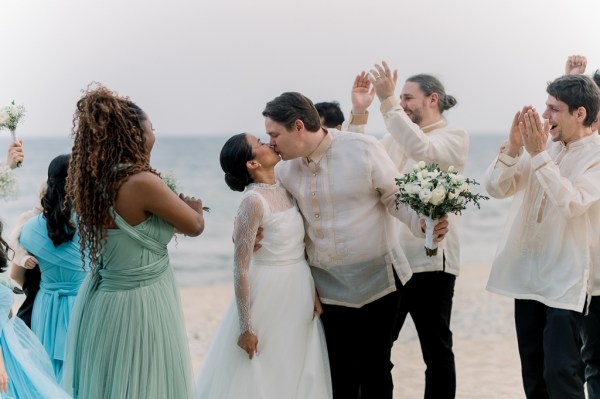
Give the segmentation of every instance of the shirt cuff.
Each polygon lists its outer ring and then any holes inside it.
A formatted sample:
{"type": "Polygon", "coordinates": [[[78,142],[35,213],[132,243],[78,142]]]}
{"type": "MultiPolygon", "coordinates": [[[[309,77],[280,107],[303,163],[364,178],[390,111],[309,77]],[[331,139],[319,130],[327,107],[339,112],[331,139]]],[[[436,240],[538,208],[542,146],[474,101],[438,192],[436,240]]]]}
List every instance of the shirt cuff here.
{"type": "Polygon", "coordinates": [[[390,96],[381,102],[380,108],[381,114],[385,114],[392,109],[400,107],[399,106],[398,100],[395,96],[390,96]]]}
{"type": "Polygon", "coordinates": [[[543,151],[538,154],[532,158],[532,166],[535,172],[541,168],[551,162],[552,162],[552,160],[550,156],[547,152],[548,151],[543,151]]]}
{"type": "Polygon", "coordinates": [[[367,124],[369,112],[365,110],[365,113],[359,114],[355,114],[351,112],[351,116],[349,124],[352,125],[363,125],[367,124]]]}

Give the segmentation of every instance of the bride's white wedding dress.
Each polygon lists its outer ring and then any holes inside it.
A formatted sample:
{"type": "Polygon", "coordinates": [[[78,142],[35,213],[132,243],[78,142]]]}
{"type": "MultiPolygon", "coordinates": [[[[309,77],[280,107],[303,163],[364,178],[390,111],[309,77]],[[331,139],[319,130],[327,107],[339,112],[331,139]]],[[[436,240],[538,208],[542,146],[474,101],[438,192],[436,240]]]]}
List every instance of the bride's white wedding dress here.
{"type": "Polygon", "coordinates": [[[303,219],[285,189],[278,185],[252,184],[244,192],[236,219],[234,233],[236,248],[234,255],[234,276],[236,297],[227,311],[206,358],[196,384],[196,398],[209,399],[307,399],[332,398],[330,373],[325,341],[320,319],[314,315],[314,283],[308,266],[305,260],[303,219]],[[258,353],[250,360],[247,353],[236,344],[240,333],[250,330],[258,337],[258,353]],[[262,247],[253,254],[253,248],[258,226],[263,228],[262,247]]]}

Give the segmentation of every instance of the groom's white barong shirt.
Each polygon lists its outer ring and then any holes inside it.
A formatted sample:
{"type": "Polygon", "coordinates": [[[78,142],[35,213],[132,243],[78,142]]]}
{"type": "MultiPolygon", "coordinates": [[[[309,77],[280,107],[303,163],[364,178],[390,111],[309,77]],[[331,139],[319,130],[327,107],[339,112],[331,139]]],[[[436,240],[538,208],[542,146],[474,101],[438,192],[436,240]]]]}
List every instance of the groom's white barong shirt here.
{"type": "Polygon", "coordinates": [[[514,158],[506,154],[506,142],[502,147],[500,153],[486,172],[486,188],[494,198],[514,197],[503,237],[499,244],[487,285],[489,291],[519,299],[536,300],[550,307],[582,312],[591,289],[599,239],[600,203],[600,138],[596,133],[566,145],[549,141],[546,150],[532,158],[525,152],[514,158]]]}
{"type": "MultiPolygon", "coordinates": [[[[392,96],[382,101],[380,108],[388,132],[381,138],[381,143],[401,174],[410,172],[415,162],[437,163],[443,171],[447,171],[449,166],[453,166],[459,173],[463,172],[467,161],[469,145],[469,136],[464,129],[448,126],[443,119],[435,123],[421,128],[411,120],[399,104],[397,98],[392,96]]],[[[444,240],[438,244],[440,250],[436,256],[427,256],[424,249],[424,239],[415,237],[404,224],[399,223],[399,241],[408,260],[413,272],[443,271],[458,276],[460,267],[459,216],[450,213],[449,218],[450,229],[444,240]]],[[[351,115],[348,130],[363,133],[367,119],[367,114],[351,115]]]]}
{"type": "Polygon", "coordinates": [[[393,215],[406,222],[415,235],[423,237],[418,214],[402,205],[397,210],[395,203],[397,169],[386,153],[384,148],[375,138],[359,134],[328,129],[324,139],[310,156],[281,162],[276,167],[277,178],[296,200],[304,219],[307,257],[321,301],[325,303],[358,308],[395,291],[394,268],[401,282],[406,283],[412,274],[409,264],[396,238],[396,224],[393,215]]]}

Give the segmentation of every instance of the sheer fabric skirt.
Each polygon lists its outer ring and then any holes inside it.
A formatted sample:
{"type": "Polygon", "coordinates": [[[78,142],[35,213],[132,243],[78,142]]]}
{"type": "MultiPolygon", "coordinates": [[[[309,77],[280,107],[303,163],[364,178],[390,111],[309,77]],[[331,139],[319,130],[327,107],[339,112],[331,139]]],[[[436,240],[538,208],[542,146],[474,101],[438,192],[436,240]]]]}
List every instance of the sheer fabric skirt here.
{"type": "Polygon", "coordinates": [[[159,280],[147,286],[121,291],[105,291],[95,288],[97,276],[89,276],[83,284],[76,302],[69,328],[66,356],[63,374],[63,384],[76,398],[89,399],[138,399],[191,398],[193,385],[189,350],[179,295],[176,288],[172,270],[168,269],[159,280]]]}
{"type": "Polygon", "coordinates": [[[251,321],[258,339],[258,354],[250,361],[246,352],[236,345],[240,332],[236,302],[232,301],[218,330],[197,380],[195,398],[200,399],[255,399],[332,398],[331,381],[325,339],[320,319],[314,316],[314,285],[308,265],[304,261],[285,266],[251,266],[250,273],[251,307],[251,321]]]}

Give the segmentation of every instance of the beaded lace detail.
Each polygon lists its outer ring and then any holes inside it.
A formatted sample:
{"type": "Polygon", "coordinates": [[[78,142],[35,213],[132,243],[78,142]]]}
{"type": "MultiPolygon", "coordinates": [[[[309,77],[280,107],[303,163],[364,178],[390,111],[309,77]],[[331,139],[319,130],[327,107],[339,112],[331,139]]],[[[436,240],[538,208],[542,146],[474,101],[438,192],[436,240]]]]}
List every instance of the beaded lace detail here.
{"type": "Polygon", "coordinates": [[[250,296],[249,270],[258,229],[261,225],[264,216],[274,213],[286,211],[294,206],[292,198],[283,187],[278,184],[253,183],[248,186],[244,192],[236,217],[234,225],[234,284],[236,300],[239,315],[240,333],[248,331],[254,332],[251,319],[250,296]]]}

